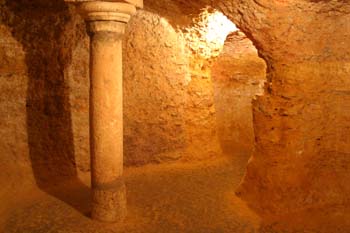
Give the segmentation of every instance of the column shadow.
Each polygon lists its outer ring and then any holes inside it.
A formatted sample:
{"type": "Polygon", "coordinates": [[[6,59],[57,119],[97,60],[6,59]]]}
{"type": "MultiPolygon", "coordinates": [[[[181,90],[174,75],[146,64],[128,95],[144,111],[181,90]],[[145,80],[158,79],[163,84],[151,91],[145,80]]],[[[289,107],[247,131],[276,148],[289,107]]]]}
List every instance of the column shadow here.
{"type": "Polygon", "coordinates": [[[75,160],[71,113],[69,98],[69,89],[64,77],[64,69],[71,60],[71,52],[74,47],[75,35],[75,30],[68,7],[63,0],[48,1],[44,0],[5,0],[3,4],[2,21],[11,28],[13,36],[23,45],[28,76],[28,84],[26,104],[27,116],[27,128],[29,151],[32,168],[37,185],[42,190],[68,204],[85,215],[89,210],[88,201],[90,193],[89,188],[78,179],[75,160]],[[68,187],[64,190],[57,187],[68,187]],[[74,189],[73,193],[68,189],[74,189]],[[70,184],[62,186],[62,184],[70,184]]]}

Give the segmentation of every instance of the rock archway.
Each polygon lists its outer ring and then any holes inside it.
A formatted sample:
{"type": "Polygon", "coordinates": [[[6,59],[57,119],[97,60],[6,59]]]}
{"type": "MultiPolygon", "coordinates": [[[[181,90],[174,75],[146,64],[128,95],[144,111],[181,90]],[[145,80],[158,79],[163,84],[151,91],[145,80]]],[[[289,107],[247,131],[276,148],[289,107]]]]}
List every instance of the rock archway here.
{"type": "Polygon", "coordinates": [[[233,156],[242,156],[249,158],[253,152],[255,139],[253,125],[252,103],[255,98],[264,94],[264,85],[266,81],[266,65],[263,59],[258,56],[256,49],[250,40],[241,31],[228,36],[225,42],[223,50],[214,63],[212,69],[212,77],[214,85],[215,101],[215,106],[217,118],[217,124],[220,144],[224,153],[233,156]]]}

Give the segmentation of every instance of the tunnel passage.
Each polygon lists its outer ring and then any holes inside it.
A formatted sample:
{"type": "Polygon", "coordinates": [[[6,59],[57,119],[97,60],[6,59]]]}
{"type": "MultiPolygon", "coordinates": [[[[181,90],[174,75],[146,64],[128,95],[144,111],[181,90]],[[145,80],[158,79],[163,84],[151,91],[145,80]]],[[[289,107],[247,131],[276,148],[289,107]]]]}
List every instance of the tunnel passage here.
{"type": "Polygon", "coordinates": [[[219,138],[222,149],[225,154],[230,154],[234,156],[238,154],[242,154],[246,156],[250,156],[254,148],[254,142],[255,142],[253,125],[252,102],[258,95],[263,95],[264,89],[264,85],[266,81],[266,66],[265,61],[258,56],[257,51],[252,42],[247,38],[245,34],[241,32],[228,35],[221,53],[214,63],[212,69],[212,75],[214,90],[215,105],[219,138]]]}

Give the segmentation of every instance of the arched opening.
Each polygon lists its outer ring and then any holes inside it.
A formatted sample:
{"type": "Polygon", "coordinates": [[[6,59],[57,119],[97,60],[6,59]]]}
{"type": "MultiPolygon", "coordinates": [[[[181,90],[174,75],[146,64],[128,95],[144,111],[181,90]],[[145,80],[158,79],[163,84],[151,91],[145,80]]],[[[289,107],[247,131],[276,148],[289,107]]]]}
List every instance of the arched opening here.
{"type": "Polygon", "coordinates": [[[249,156],[252,152],[254,148],[254,135],[252,109],[252,101],[258,96],[263,94],[264,90],[264,84],[266,80],[266,66],[265,61],[258,56],[257,51],[250,39],[247,38],[244,33],[240,32],[230,34],[226,39],[222,51],[214,63],[212,69],[212,76],[214,84],[215,102],[218,126],[218,131],[220,142],[222,149],[225,154],[249,156]]]}
{"type": "MultiPolygon", "coordinates": [[[[243,158],[247,161],[254,149],[254,133],[253,124],[252,101],[258,96],[264,94],[264,86],[266,79],[266,62],[258,56],[258,52],[252,41],[230,20],[221,12],[215,9],[208,7],[201,10],[200,14],[192,19],[192,23],[182,29],[186,44],[189,49],[189,68],[190,78],[188,86],[188,102],[193,103],[187,106],[187,118],[189,123],[187,127],[195,127],[196,129],[192,140],[193,146],[191,153],[214,154],[222,154],[231,158],[243,158]]],[[[202,157],[209,158],[210,154],[202,157]]]]}

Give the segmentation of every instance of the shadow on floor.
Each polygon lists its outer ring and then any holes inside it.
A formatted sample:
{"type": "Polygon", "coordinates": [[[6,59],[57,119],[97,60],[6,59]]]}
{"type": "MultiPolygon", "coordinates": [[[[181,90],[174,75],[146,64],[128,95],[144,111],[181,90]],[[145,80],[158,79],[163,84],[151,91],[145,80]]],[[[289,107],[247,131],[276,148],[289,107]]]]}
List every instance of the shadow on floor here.
{"type": "Polygon", "coordinates": [[[42,0],[6,0],[2,8],[1,20],[11,28],[13,36],[22,44],[25,51],[28,77],[27,102],[26,100],[28,136],[29,152],[33,171],[38,187],[49,194],[65,202],[84,214],[88,211],[88,206],[82,206],[65,190],[59,190],[54,187],[64,183],[74,186],[74,190],[81,192],[80,197],[89,198],[89,188],[78,179],[76,169],[69,97],[69,89],[64,77],[64,69],[71,60],[71,52],[77,40],[76,29],[67,5],[61,0],[52,1],[42,0]]]}

